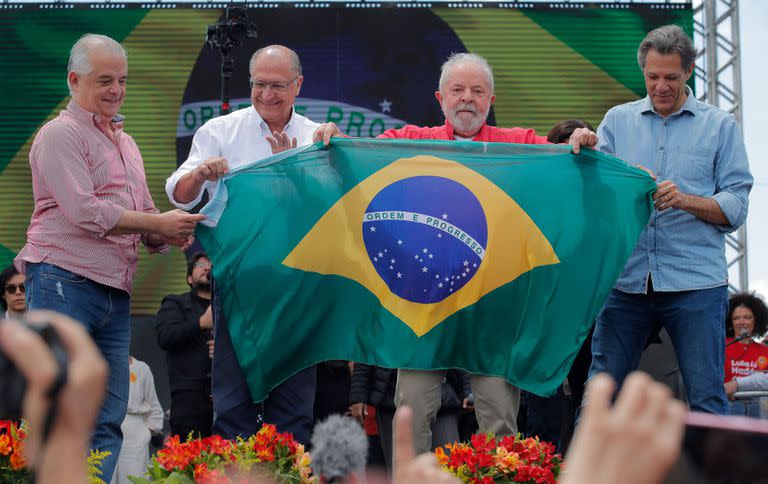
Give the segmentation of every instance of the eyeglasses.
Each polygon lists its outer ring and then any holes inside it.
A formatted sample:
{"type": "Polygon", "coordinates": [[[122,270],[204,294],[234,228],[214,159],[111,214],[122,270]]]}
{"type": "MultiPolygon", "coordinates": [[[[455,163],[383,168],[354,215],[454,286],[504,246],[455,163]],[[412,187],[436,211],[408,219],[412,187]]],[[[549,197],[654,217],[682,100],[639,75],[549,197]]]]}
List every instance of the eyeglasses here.
{"type": "Polygon", "coordinates": [[[251,89],[255,89],[256,91],[261,92],[269,88],[274,91],[278,93],[282,93],[286,91],[293,82],[297,80],[301,76],[297,76],[288,81],[284,83],[276,82],[271,83],[258,80],[249,80],[251,89]]]}
{"type": "Polygon", "coordinates": [[[5,292],[9,294],[14,294],[18,291],[17,290],[21,292],[23,295],[25,292],[25,287],[23,283],[17,285],[15,284],[7,284],[5,287],[5,292]]]}
{"type": "Polygon", "coordinates": [[[196,262],[194,265],[195,268],[211,268],[212,266],[212,264],[207,262],[196,262]]]}

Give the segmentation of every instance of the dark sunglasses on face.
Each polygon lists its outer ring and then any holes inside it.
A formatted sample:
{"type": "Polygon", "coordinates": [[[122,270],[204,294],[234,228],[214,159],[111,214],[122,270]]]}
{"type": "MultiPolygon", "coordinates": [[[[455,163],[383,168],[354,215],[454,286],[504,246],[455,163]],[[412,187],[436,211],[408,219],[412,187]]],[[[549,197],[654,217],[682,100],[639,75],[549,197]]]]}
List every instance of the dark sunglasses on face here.
{"type": "Polygon", "coordinates": [[[6,284],[5,289],[6,293],[10,294],[14,294],[19,290],[23,295],[25,292],[25,287],[23,283],[17,285],[15,284],[6,284]]]}

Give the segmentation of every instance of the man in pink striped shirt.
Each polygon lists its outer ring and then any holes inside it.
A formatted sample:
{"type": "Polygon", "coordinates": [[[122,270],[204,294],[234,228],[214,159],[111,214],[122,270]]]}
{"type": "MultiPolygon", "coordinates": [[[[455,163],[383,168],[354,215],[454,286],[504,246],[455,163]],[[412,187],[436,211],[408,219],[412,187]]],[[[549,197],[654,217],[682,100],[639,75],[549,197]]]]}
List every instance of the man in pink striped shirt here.
{"type": "Polygon", "coordinates": [[[167,253],[168,245],[187,246],[196,225],[205,216],[188,214],[178,210],[161,213],[156,209],[147,187],[142,158],[135,142],[122,128],[123,117],[118,113],[126,94],[127,60],[123,47],[111,38],[87,33],[77,41],[71,50],[67,79],[72,98],[66,109],[41,129],[36,136],[30,152],[35,207],[27,234],[27,243],[16,258],[16,265],[27,274],[27,304],[29,309],[47,309],[61,312],[81,322],[88,330],[110,366],[107,392],[91,443],[92,448],[112,453],[104,462],[102,479],[110,482],[122,442],[121,424],[125,415],[129,388],[128,355],[130,332],[130,294],[141,242],[151,252],[167,253]]]}

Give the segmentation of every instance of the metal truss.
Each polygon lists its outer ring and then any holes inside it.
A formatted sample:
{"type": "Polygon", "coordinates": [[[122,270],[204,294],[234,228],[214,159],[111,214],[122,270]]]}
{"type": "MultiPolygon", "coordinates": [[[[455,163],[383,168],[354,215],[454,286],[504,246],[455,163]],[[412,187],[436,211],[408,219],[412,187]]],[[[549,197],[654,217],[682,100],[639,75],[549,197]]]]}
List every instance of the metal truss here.
{"type": "MultiPolygon", "coordinates": [[[[700,52],[696,62],[695,72],[697,93],[700,100],[719,107],[733,114],[738,124],[742,125],[741,61],[738,0],[698,0],[693,2],[694,32],[694,40],[700,52]]],[[[747,229],[745,224],[735,233],[726,235],[726,251],[729,273],[729,290],[734,291],[748,291],[747,229]]]]}

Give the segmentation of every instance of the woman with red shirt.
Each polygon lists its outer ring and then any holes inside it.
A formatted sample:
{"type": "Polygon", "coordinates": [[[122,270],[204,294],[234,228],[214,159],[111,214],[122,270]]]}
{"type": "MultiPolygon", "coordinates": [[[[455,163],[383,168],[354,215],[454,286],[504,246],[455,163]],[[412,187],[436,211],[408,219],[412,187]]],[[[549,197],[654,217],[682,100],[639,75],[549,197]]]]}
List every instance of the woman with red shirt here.
{"type": "MultiPolygon", "coordinates": [[[[729,310],[726,327],[725,384],[726,392],[730,397],[738,388],[738,378],[747,376],[754,373],[768,370],[768,346],[755,342],[753,338],[763,336],[768,328],[768,308],[762,299],[753,294],[734,294],[729,301],[729,310]]],[[[732,415],[743,415],[753,417],[760,417],[760,407],[758,399],[730,400],[730,410],[732,415]]]]}

